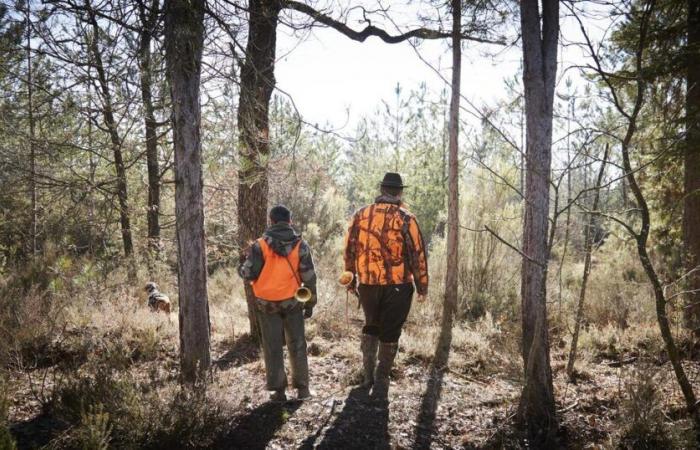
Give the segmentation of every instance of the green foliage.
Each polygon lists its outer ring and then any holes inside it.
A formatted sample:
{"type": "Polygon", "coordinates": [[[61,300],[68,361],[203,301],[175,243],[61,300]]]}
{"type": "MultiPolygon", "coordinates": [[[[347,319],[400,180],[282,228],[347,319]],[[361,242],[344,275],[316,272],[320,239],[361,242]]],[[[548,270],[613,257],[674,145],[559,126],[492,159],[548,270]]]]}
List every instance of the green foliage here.
{"type": "MultiPolygon", "coordinates": [[[[465,228],[461,230],[460,274],[459,279],[461,290],[459,309],[459,315],[464,318],[477,319],[489,312],[495,319],[515,319],[518,313],[517,302],[520,265],[518,255],[506,247],[490,232],[485,231],[487,227],[497,234],[511,241],[519,234],[520,223],[518,219],[519,201],[513,197],[510,189],[502,185],[494,185],[489,181],[487,172],[476,168],[466,178],[469,184],[462,189],[462,224],[465,228]]],[[[495,169],[507,171],[504,166],[500,165],[495,169]]],[[[511,170],[511,176],[516,175],[511,170]]]]}
{"type": "Polygon", "coordinates": [[[98,406],[90,407],[88,411],[81,414],[81,421],[79,426],[72,433],[72,445],[83,450],[107,450],[110,446],[110,435],[112,430],[109,421],[109,414],[105,412],[103,406],[98,404],[98,406]]]}
{"type": "Polygon", "coordinates": [[[446,160],[447,144],[445,116],[446,112],[446,100],[444,93],[436,99],[423,83],[419,89],[404,95],[399,85],[395,91],[395,99],[390,103],[386,101],[373,117],[367,118],[357,132],[358,136],[350,145],[347,155],[345,192],[353,210],[372,202],[379,193],[379,183],[386,171],[402,173],[408,187],[404,193],[403,200],[418,219],[426,239],[429,240],[444,220],[446,204],[446,160]]]}

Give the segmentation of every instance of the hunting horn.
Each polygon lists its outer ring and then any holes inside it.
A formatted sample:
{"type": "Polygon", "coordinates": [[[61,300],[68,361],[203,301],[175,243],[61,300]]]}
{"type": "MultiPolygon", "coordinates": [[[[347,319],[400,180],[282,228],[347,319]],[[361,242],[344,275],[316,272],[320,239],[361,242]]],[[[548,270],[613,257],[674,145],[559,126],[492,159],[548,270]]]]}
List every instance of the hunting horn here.
{"type": "Polygon", "coordinates": [[[312,299],[312,294],[311,290],[302,284],[296,291],[294,296],[297,301],[301,303],[305,303],[312,299]]]}

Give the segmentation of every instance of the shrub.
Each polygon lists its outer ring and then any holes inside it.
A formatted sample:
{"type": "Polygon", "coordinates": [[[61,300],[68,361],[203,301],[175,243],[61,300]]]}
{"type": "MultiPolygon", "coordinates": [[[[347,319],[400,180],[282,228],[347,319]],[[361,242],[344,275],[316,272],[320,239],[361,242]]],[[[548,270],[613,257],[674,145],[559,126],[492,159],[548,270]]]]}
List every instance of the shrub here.
{"type": "Polygon", "coordinates": [[[104,412],[104,408],[99,404],[96,406],[90,407],[88,411],[81,414],[81,422],[67,437],[66,442],[70,447],[83,450],[107,450],[110,446],[112,428],[110,424],[110,417],[108,413],[104,412]]]}
{"type": "Polygon", "coordinates": [[[618,448],[623,449],[645,450],[675,448],[664,422],[664,417],[657,388],[656,372],[648,368],[634,369],[633,374],[625,384],[625,391],[626,397],[622,405],[620,416],[622,420],[618,448]]]}

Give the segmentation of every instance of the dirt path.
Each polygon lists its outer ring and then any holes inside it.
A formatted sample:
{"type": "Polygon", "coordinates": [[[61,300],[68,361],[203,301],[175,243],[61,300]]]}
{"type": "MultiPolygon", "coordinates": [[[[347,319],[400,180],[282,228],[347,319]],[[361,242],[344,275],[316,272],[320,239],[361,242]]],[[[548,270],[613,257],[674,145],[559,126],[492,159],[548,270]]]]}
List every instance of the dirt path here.
{"type": "MultiPolygon", "coordinates": [[[[303,448],[337,449],[348,448],[508,448],[514,443],[508,439],[506,421],[512,417],[519,393],[519,381],[495,376],[479,379],[445,371],[431,378],[426,365],[417,363],[399,366],[392,384],[388,411],[368,401],[365,390],[348,385],[354,369],[359,362],[331,356],[310,357],[314,398],[305,402],[291,402],[281,405],[267,403],[263,387],[260,363],[254,362],[229,369],[238,373],[234,378],[244,378],[248,374],[248,384],[242,388],[255,392],[236,421],[236,426],[227,439],[221,442],[221,448],[268,448],[272,449],[303,448]],[[426,405],[435,405],[435,410],[426,409],[426,405]],[[437,402],[429,401],[439,396],[437,402]],[[251,376],[250,371],[259,373],[251,376]]],[[[576,385],[565,382],[562,362],[555,359],[556,388],[562,427],[562,443],[564,448],[608,448],[619,413],[619,401],[624,374],[630,367],[611,367],[608,360],[588,366],[581,380],[576,385]]],[[[672,410],[677,393],[666,364],[657,368],[662,373],[659,386],[672,410]]]]}
{"type": "MultiPolygon", "coordinates": [[[[429,379],[427,369],[418,365],[407,367],[398,373],[400,378],[392,383],[390,396],[391,402],[388,410],[368,399],[366,390],[354,386],[342,387],[348,378],[343,368],[351,369],[350,362],[321,357],[310,357],[314,398],[305,402],[289,402],[282,405],[265,402],[262,379],[245,387],[258,391],[238,419],[229,439],[221,443],[222,447],[255,448],[319,448],[323,449],[356,448],[441,448],[462,447],[482,443],[495,433],[501,420],[507,415],[509,406],[518,394],[517,384],[500,380],[491,380],[484,382],[470,382],[448,373],[442,378],[440,399],[434,415],[421,409],[429,379]]],[[[235,370],[246,371],[244,365],[235,370]]]]}
{"type": "MultiPolygon", "coordinates": [[[[514,378],[512,368],[486,374],[478,369],[464,374],[453,368],[430,373],[429,363],[400,353],[390,389],[389,410],[368,400],[366,392],[354,385],[360,364],[359,351],[353,338],[327,339],[317,336],[310,346],[311,387],[314,394],[312,401],[269,404],[264,386],[264,369],[254,346],[244,338],[232,343],[218,342],[214,352],[215,366],[212,388],[228,402],[227,425],[215,448],[238,449],[301,449],[444,448],[512,448],[517,444],[509,437],[511,421],[520,391],[520,381],[514,378]]],[[[582,373],[578,384],[569,384],[564,377],[564,353],[554,352],[553,361],[563,449],[610,448],[623,417],[620,402],[626,397],[623,385],[635,368],[636,360],[619,364],[609,360],[581,363],[582,373]]],[[[32,405],[30,392],[16,391],[11,420],[21,448],[47,442],[36,433],[45,433],[47,440],[52,434],[50,418],[40,416],[37,405],[32,405]]],[[[662,410],[672,422],[682,417],[680,396],[669,365],[659,363],[649,369],[657,373],[655,379],[663,401],[662,410]]],[[[687,363],[698,389],[699,364],[687,363]]],[[[176,373],[176,352],[167,356],[176,373]]],[[[469,356],[453,349],[451,358],[469,356]]],[[[146,367],[137,366],[133,370],[146,373],[146,367]]],[[[160,359],[149,364],[164,365],[160,359]]]]}

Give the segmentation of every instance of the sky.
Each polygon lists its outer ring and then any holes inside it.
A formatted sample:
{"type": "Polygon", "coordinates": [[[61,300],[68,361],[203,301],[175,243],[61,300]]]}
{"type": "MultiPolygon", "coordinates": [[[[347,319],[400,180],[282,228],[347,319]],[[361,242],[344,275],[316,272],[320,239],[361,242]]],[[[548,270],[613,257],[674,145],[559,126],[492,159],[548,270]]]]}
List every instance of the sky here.
{"type": "MultiPolygon", "coordinates": [[[[420,82],[425,82],[431,91],[440,92],[445,86],[445,81],[417,55],[416,50],[409,43],[387,44],[375,37],[371,37],[363,43],[356,42],[331,29],[316,29],[308,38],[300,42],[299,38],[282,29],[277,41],[279,59],[276,68],[276,76],[278,89],[292,98],[301,114],[308,122],[322,124],[328,122],[337,127],[351,125],[364,115],[372,113],[383,99],[393,98],[393,92],[398,82],[407,91],[418,88],[420,82]]],[[[495,60],[479,56],[479,50],[498,50],[498,46],[470,43],[465,46],[462,67],[462,93],[471,99],[492,100],[503,93],[503,78],[511,76],[517,71],[519,64],[519,54],[511,51],[495,60]]],[[[420,44],[418,50],[424,59],[440,71],[445,79],[449,81],[452,64],[450,49],[445,41],[427,41],[420,44]]]]}
{"type": "MultiPolygon", "coordinates": [[[[278,60],[276,68],[277,87],[280,93],[290,96],[304,119],[308,122],[321,125],[330,124],[335,127],[349,131],[359,119],[374,112],[383,99],[393,99],[393,90],[399,82],[406,92],[416,88],[424,81],[431,91],[438,93],[446,86],[445,81],[450,79],[451,53],[447,40],[423,41],[418,48],[422,58],[442,73],[442,78],[418,56],[410,43],[387,44],[375,37],[370,37],[363,43],[353,41],[332,29],[316,27],[303,40],[284,25],[278,29],[278,60]]],[[[467,41],[463,47],[462,72],[462,95],[478,106],[493,105],[507,95],[503,80],[520,76],[521,49],[515,45],[507,49],[497,46],[467,41]]],[[[574,84],[583,83],[576,71],[563,72],[562,68],[585,61],[581,49],[560,45],[560,76],[573,78],[574,84]]],[[[562,35],[569,40],[579,39],[578,25],[571,19],[563,18],[561,22],[562,35]]],[[[606,24],[590,23],[592,35],[599,35],[606,24]]],[[[358,30],[365,25],[350,21],[349,25],[358,30]]]]}

